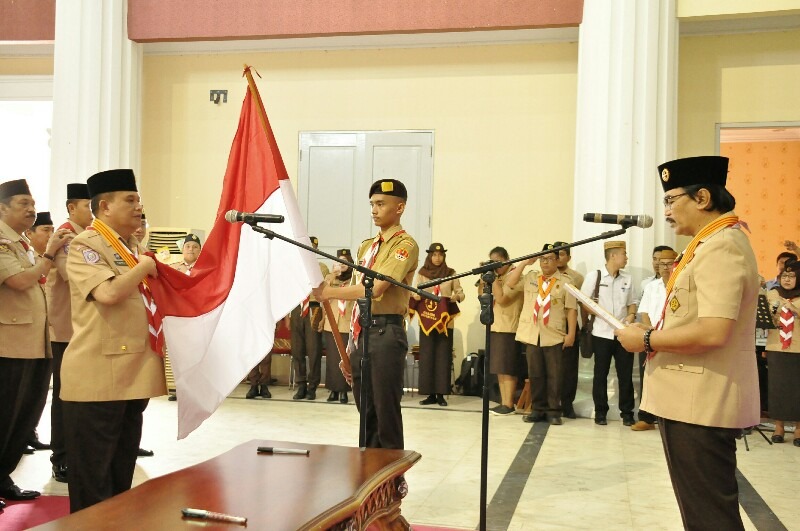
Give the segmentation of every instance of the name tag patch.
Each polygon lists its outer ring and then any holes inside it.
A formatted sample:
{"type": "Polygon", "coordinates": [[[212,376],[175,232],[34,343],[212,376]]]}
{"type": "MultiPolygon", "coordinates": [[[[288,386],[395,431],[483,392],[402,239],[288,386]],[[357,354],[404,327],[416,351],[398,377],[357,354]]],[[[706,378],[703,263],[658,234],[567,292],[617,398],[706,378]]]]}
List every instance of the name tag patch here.
{"type": "Polygon", "coordinates": [[[126,263],[119,254],[115,253],[114,254],[114,264],[120,266],[124,266],[128,265],[126,263]]]}

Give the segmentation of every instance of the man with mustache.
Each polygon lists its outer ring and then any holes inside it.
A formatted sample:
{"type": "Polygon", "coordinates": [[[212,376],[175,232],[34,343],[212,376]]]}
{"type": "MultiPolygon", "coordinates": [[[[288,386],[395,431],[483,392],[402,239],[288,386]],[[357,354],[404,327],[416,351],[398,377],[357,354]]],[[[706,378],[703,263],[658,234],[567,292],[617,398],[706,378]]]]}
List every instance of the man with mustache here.
{"type": "Polygon", "coordinates": [[[35,202],[26,181],[21,179],[0,183],[0,428],[0,510],[5,506],[4,500],[30,500],[39,496],[40,492],[20,489],[10,477],[19,462],[42,413],[48,392],[52,356],[50,350],[44,282],[51,269],[56,251],[70,239],[62,231],[58,231],[48,239],[43,255],[39,258],[24,233],[33,226],[36,219],[35,202]]]}
{"type": "Polygon", "coordinates": [[[677,264],[666,286],[666,303],[653,328],[643,326],[628,326],[615,332],[625,349],[632,353],[647,351],[648,357],[641,408],[657,416],[669,471],[684,525],[688,529],[744,529],[739,509],[736,473],[736,438],[744,428],[759,424],[760,417],[754,334],[759,283],[756,259],[747,237],[739,227],[739,219],[733,212],[736,200],[726,189],[728,158],[707,156],[674,160],[658,167],[664,193],[665,217],[677,234],[693,237],[677,264]]]}

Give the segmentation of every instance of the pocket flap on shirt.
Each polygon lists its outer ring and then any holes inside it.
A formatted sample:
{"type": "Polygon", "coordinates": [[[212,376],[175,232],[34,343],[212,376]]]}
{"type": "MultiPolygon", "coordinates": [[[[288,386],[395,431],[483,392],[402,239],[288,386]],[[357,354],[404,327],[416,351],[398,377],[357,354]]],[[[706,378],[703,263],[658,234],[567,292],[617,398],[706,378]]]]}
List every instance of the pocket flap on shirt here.
{"type": "Polygon", "coordinates": [[[117,355],[141,353],[145,351],[146,340],[127,337],[118,337],[120,338],[103,339],[101,342],[101,350],[103,355],[117,355]]]}
{"type": "Polygon", "coordinates": [[[0,324],[7,325],[28,325],[33,323],[33,313],[29,311],[18,311],[9,314],[5,314],[0,311],[0,324]]]}
{"type": "Polygon", "coordinates": [[[704,371],[704,366],[694,366],[694,365],[679,363],[681,364],[677,364],[665,365],[664,368],[669,370],[673,370],[686,372],[698,374],[702,374],[704,371]]]}

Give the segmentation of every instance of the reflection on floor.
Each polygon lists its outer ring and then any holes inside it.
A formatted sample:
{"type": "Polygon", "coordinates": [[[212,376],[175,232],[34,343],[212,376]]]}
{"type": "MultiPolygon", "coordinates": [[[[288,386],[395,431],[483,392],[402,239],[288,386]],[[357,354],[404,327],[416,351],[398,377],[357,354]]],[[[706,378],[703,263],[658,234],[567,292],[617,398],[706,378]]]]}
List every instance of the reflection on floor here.
{"type": "MultiPolygon", "coordinates": [[[[491,516],[506,515],[506,529],[683,529],[667,472],[658,431],[633,432],[616,420],[603,427],[584,417],[547,428],[542,442],[531,436],[531,425],[522,422],[521,416],[490,417],[490,451],[488,485],[491,516]],[[513,479],[523,445],[540,444],[531,472],[521,482],[513,479]],[[494,494],[503,482],[499,497],[494,494]]],[[[152,400],[147,410],[141,447],[155,451],[155,456],[138,460],[135,485],[215,456],[238,444],[255,438],[357,446],[358,414],[353,404],[325,403],[328,393],[320,388],[317,401],[291,401],[292,390],[284,386],[271,387],[274,399],[243,399],[247,386],[240,386],[209,421],[183,441],[176,441],[176,403],[163,398],[152,400]]],[[[480,398],[451,396],[447,407],[417,405],[422,396],[407,396],[403,400],[406,447],[422,453],[422,459],[407,475],[410,491],[403,503],[403,513],[411,523],[475,529],[479,519],[480,435],[480,398]]],[[[800,529],[797,508],[797,494],[800,490],[800,449],[792,445],[792,433],[787,433],[787,443],[771,446],[755,431],[748,439],[750,452],[739,442],[739,470],[786,529],[800,529]]],[[[67,494],[66,485],[50,480],[49,451],[40,451],[24,457],[13,477],[21,487],[59,495],[67,494]]],[[[49,401],[38,430],[42,441],[49,441],[49,401]]],[[[767,529],[765,525],[756,526],[743,510],[746,529],[767,529]]]]}

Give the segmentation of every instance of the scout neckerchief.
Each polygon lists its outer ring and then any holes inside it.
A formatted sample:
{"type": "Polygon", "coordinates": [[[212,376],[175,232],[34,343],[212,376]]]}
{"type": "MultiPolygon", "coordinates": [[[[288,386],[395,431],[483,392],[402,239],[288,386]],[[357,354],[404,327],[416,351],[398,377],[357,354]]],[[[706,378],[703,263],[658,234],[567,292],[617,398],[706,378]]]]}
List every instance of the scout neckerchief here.
{"type": "MultiPolygon", "coordinates": [[[[671,275],[666,287],[667,294],[660,318],[655,327],[658,331],[662,329],[667,308],[677,309],[677,299],[671,300],[672,291],[679,275],[692,260],[694,257],[696,249],[704,239],[719,230],[736,225],[739,221],[738,216],[732,214],[721,217],[711,222],[698,232],[681,255],[679,260],[671,275]]],[[[657,353],[654,351],[648,354],[647,359],[651,358],[657,353]]]]}
{"type": "Polygon", "coordinates": [[[301,317],[304,317],[308,315],[310,307],[310,295],[309,295],[302,301],[301,306],[301,317]]]}
{"type": "MultiPolygon", "coordinates": [[[[350,322],[350,336],[347,347],[347,353],[350,354],[355,350],[361,330],[359,319],[360,313],[359,306],[356,302],[353,306],[350,322]]],[[[380,233],[375,237],[366,254],[363,260],[363,266],[367,268],[372,268],[379,250],[380,244],[406,232],[401,229],[385,240],[380,233]]],[[[363,280],[364,275],[360,272],[356,271],[353,277],[354,285],[360,284],[363,280]]]]}
{"type": "Polygon", "coordinates": [[[782,306],[780,314],[780,338],[783,351],[791,346],[794,326],[795,318],[793,313],[785,306],[782,306]]]}
{"type": "MultiPolygon", "coordinates": [[[[144,302],[147,313],[150,336],[150,343],[151,347],[159,356],[163,357],[165,340],[162,325],[162,319],[145,278],[138,285],[139,290],[144,302]]],[[[135,252],[130,250],[126,244],[122,242],[121,238],[116,238],[110,227],[99,219],[94,219],[92,223],[86,230],[95,230],[106,241],[131,269],[138,263],[138,257],[135,252]]]]}
{"type": "Polygon", "coordinates": [[[542,318],[544,327],[548,326],[549,320],[549,314],[551,303],[550,293],[553,287],[556,283],[554,278],[552,277],[545,279],[544,275],[539,275],[538,292],[534,306],[533,321],[534,325],[538,325],[538,319],[540,307],[542,311],[542,318]]]}

